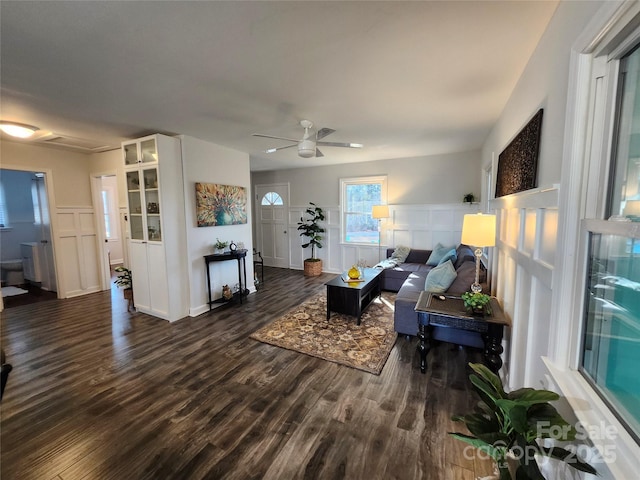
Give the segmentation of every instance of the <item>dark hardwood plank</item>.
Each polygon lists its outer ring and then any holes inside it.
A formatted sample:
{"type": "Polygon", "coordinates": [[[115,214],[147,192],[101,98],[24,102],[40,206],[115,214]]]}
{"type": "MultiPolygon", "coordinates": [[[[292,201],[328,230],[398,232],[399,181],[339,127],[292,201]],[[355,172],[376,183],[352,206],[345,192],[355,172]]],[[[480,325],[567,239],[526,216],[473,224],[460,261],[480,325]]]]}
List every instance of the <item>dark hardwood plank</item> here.
{"type": "Polygon", "coordinates": [[[446,432],[460,428],[449,419],[474,401],[467,380],[466,362],[480,360],[480,353],[438,343],[429,354],[429,371],[424,375],[419,372],[416,339],[398,339],[381,374],[377,376],[248,339],[249,334],[320,291],[331,274],[308,278],[298,271],[265,267],[265,280],[260,291],[248,297],[246,303],[226,305],[196,318],[186,318],[172,324],[146,315],[128,311],[120,291],[104,292],[81,297],[13,307],[2,312],[1,344],[14,367],[2,402],[0,440],[2,479],[275,479],[467,479],[490,472],[490,464],[463,458],[463,444],[450,438],[446,432]]]}

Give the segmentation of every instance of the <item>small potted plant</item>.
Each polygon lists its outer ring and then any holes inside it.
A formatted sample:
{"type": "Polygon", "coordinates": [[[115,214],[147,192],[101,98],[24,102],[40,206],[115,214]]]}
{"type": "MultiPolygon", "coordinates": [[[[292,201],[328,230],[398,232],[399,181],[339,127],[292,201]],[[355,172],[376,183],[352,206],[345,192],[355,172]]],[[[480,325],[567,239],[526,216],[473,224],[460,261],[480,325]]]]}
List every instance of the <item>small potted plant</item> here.
{"type": "Polygon", "coordinates": [[[455,432],[449,432],[453,437],[471,445],[489,456],[495,461],[497,472],[496,480],[511,480],[515,478],[519,480],[544,480],[534,456],[553,458],[565,462],[574,469],[593,474],[598,474],[594,468],[566,449],[558,446],[548,446],[538,443],[538,440],[551,439],[561,441],[571,441],[576,439],[577,430],[563,419],[558,412],[549,402],[559,400],[559,395],[552,391],[523,388],[507,393],[504,389],[501,379],[482,364],[468,363],[473,371],[469,378],[481,401],[476,406],[474,412],[464,415],[454,415],[451,420],[464,423],[471,435],[455,432]]]}
{"type": "Polygon", "coordinates": [[[323,239],[322,234],[326,230],[318,224],[325,219],[323,210],[310,201],[310,205],[305,212],[308,218],[301,217],[297,230],[301,231],[300,237],[308,237],[309,241],[303,244],[302,247],[304,249],[311,246],[311,257],[304,260],[304,274],[307,276],[319,276],[322,272],[322,260],[315,257],[315,248],[322,248],[321,240],[323,239]]]}
{"type": "Polygon", "coordinates": [[[115,272],[119,274],[114,282],[118,287],[123,287],[123,297],[128,300],[128,308],[133,306],[132,274],[130,269],[123,266],[119,266],[114,269],[115,272]]]}
{"type": "Polygon", "coordinates": [[[224,241],[220,241],[219,238],[216,238],[216,242],[214,244],[214,249],[216,254],[220,254],[224,253],[224,249],[229,245],[229,242],[224,241]]]}
{"type": "Polygon", "coordinates": [[[490,301],[491,297],[489,295],[481,293],[466,292],[461,295],[464,305],[468,312],[472,313],[476,315],[491,315],[491,310],[490,301]]]}

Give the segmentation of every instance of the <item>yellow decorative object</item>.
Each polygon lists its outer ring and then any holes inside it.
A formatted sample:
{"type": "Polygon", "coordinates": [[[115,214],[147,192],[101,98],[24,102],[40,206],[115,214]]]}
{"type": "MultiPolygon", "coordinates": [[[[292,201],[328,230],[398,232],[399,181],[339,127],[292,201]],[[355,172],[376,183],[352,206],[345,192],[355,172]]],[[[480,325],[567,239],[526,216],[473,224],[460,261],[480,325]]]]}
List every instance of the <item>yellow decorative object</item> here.
{"type": "Polygon", "coordinates": [[[359,279],[360,277],[360,272],[358,268],[354,265],[349,269],[348,274],[349,278],[354,279],[359,279]]]}

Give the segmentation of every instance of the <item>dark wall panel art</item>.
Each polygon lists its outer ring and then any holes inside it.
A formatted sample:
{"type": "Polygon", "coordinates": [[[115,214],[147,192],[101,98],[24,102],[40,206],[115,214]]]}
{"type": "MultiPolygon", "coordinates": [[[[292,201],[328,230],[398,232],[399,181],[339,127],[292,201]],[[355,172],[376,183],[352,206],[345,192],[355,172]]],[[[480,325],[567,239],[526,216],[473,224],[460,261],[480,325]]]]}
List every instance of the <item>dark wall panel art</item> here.
{"type": "Polygon", "coordinates": [[[517,135],[499,156],[497,176],[495,198],[531,189],[537,187],[537,169],[542,121],[543,109],[540,109],[523,129],[517,135]]]}

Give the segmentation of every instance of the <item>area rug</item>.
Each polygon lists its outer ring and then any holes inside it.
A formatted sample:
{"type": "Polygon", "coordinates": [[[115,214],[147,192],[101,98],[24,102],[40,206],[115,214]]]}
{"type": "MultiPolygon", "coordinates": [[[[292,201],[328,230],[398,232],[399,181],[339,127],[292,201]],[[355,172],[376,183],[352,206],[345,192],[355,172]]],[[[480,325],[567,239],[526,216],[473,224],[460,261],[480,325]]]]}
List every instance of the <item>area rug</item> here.
{"type": "Polygon", "coordinates": [[[2,297],[6,297],[19,295],[28,293],[28,291],[17,287],[12,286],[8,286],[6,287],[2,287],[2,297]]]}
{"type": "Polygon", "coordinates": [[[290,311],[283,316],[250,335],[255,340],[302,353],[374,374],[379,375],[382,370],[397,337],[393,324],[393,310],[395,294],[383,291],[382,297],[372,301],[361,316],[361,325],[356,325],[356,317],[332,312],[329,321],[326,317],[326,294],[319,294],[290,311]]]}

